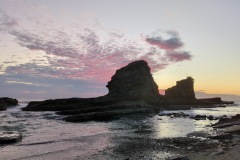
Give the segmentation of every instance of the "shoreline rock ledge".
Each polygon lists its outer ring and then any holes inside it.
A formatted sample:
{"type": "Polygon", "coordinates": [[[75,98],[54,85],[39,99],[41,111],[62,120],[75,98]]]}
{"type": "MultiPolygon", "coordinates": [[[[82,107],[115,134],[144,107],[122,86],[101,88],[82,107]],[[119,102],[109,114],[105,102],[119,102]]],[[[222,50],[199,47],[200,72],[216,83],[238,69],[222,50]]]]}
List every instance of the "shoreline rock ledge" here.
{"type": "MultiPolygon", "coordinates": [[[[195,98],[193,84],[194,80],[190,77],[185,80],[178,81],[176,86],[168,89],[165,96],[159,94],[158,87],[153,78],[147,62],[142,60],[132,62],[116,71],[107,85],[109,92],[107,95],[93,98],[80,98],[60,99],[40,101],[33,101],[21,110],[26,111],[57,111],[57,114],[64,115],[64,120],[72,122],[79,122],[95,120],[98,121],[104,121],[119,118],[131,114],[145,114],[158,113],[162,107],[171,109],[170,105],[175,105],[182,104],[186,105],[191,104],[215,104],[216,100],[211,103],[212,99],[199,100],[195,98]]],[[[222,103],[224,102],[217,98],[217,103],[222,103]]]]}

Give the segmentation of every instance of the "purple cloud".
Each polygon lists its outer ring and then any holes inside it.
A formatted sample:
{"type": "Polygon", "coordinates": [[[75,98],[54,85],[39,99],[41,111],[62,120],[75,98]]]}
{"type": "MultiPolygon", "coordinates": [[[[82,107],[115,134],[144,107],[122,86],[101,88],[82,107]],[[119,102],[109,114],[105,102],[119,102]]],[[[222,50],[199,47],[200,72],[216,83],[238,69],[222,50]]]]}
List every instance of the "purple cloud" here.
{"type": "Polygon", "coordinates": [[[0,9],[0,31],[3,31],[10,30],[8,29],[14,27],[18,25],[18,21],[15,19],[7,15],[4,11],[0,9]]]}
{"type": "Polygon", "coordinates": [[[166,54],[170,61],[173,62],[178,62],[186,60],[191,60],[192,56],[189,52],[183,51],[172,51],[170,52],[169,52],[166,54]]]}
{"type": "Polygon", "coordinates": [[[178,37],[176,37],[170,38],[165,40],[160,37],[152,37],[150,38],[146,38],[146,42],[147,42],[152,45],[154,45],[162,49],[171,50],[173,50],[179,48],[183,46],[183,41],[182,43],[178,37]]]}

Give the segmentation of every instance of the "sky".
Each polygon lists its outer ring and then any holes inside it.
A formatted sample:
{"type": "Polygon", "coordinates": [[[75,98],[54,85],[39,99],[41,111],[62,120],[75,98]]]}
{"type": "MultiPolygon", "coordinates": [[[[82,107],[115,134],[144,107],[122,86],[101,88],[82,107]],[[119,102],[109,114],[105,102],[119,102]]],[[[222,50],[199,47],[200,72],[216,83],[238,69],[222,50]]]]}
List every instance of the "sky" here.
{"type": "Polygon", "coordinates": [[[166,89],[175,85],[177,81],[191,76],[196,80],[194,85],[197,97],[219,96],[227,100],[240,100],[240,30],[240,0],[234,0],[180,0],[106,0],[50,0],[0,0],[0,97],[5,96],[20,98],[36,98],[47,99],[52,98],[89,97],[105,95],[108,91],[106,85],[115,71],[133,61],[145,59],[151,68],[152,73],[161,93],[166,89]]]}

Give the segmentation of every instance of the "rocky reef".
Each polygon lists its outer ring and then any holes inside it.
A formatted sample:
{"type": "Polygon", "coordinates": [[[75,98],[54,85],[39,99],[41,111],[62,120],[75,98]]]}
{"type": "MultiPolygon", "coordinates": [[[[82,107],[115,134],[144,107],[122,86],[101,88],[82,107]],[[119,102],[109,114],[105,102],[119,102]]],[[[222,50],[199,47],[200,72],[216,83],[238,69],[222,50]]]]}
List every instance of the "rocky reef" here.
{"type": "Polygon", "coordinates": [[[166,90],[165,96],[159,94],[158,87],[153,78],[148,65],[146,61],[141,60],[130,63],[124,67],[116,71],[107,85],[109,92],[107,95],[94,98],[76,98],[64,99],[48,100],[37,102],[30,102],[26,107],[21,110],[26,111],[58,111],[56,114],[65,115],[64,120],[74,122],[79,122],[93,120],[110,120],[132,114],[157,113],[161,108],[170,109],[182,109],[178,106],[174,108],[173,105],[190,105],[184,108],[189,109],[191,105],[204,105],[221,104],[226,103],[219,98],[207,99],[196,99],[194,91],[194,80],[191,76],[181,81],[177,81],[176,85],[166,90]]]}
{"type": "Polygon", "coordinates": [[[6,97],[2,97],[1,99],[0,97],[0,111],[6,110],[8,108],[6,107],[13,106],[19,105],[18,104],[18,100],[16,99],[6,97]]]}

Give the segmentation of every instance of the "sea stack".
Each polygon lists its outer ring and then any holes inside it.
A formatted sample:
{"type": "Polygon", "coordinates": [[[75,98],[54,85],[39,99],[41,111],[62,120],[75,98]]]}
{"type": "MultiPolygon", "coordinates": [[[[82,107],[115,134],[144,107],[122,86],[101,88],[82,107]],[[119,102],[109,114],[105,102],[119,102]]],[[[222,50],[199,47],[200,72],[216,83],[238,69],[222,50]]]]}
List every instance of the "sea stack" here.
{"type": "Polygon", "coordinates": [[[115,98],[123,100],[139,101],[137,100],[145,101],[151,104],[155,104],[159,102],[161,98],[161,95],[159,94],[158,87],[154,80],[150,71],[150,67],[149,67],[147,62],[143,60],[138,60],[140,61],[135,61],[120,69],[116,71],[116,73],[112,76],[111,81],[108,82],[107,87],[109,90],[107,97],[115,98]]]}
{"type": "Polygon", "coordinates": [[[196,100],[194,90],[194,79],[191,77],[187,77],[187,78],[176,82],[176,85],[172,87],[165,90],[165,98],[172,104],[190,104],[196,100]]]}

